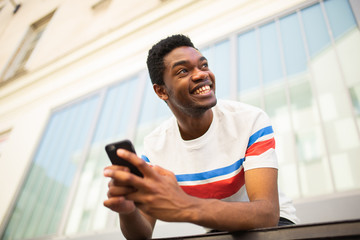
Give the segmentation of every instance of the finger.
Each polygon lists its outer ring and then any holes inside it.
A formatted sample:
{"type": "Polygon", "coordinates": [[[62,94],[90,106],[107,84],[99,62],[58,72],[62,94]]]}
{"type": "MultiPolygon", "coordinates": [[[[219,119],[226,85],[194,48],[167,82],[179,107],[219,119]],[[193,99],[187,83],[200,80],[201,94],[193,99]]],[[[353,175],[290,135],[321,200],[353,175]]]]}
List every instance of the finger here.
{"type": "Polygon", "coordinates": [[[120,196],[124,196],[128,194],[132,193],[136,191],[136,189],[132,187],[110,187],[107,194],[108,196],[108,198],[113,197],[120,196]]]}
{"type": "Polygon", "coordinates": [[[105,177],[109,177],[112,178],[114,173],[115,172],[119,172],[119,174],[126,173],[126,174],[130,173],[130,170],[126,167],[118,166],[112,165],[114,166],[109,166],[104,169],[103,174],[105,177]]]}
{"type": "Polygon", "coordinates": [[[104,171],[104,176],[106,177],[110,177],[111,179],[108,185],[110,187],[114,187],[112,186],[119,187],[124,187],[124,186],[128,187],[132,187],[136,189],[138,189],[144,186],[144,179],[133,174],[129,172],[112,170],[111,168],[106,168],[104,171]]]}
{"type": "Polygon", "coordinates": [[[111,165],[106,167],[105,166],[104,171],[107,169],[113,170],[116,171],[116,170],[130,172],[129,168],[125,166],[117,165],[111,165]]]}
{"type": "Polygon", "coordinates": [[[132,187],[127,184],[121,181],[111,178],[111,179],[108,183],[108,188],[113,187],[132,187]]]}
{"type": "Polygon", "coordinates": [[[118,149],[117,151],[117,155],[122,158],[126,160],[132,164],[137,168],[138,168],[141,173],[143,173],[144,176],[152,176],[156,175],[154,170],[142,159],[140,158],[135,154],[129,151],[122,149],[118,149]]]}
{"type": "Polygon", "coordinates": [[[109,199],[108,199],[103,202],[104,206],[110,209],[119,213],[129,213],[135,211],[135,206],[133,202],[131,201],[126,200],[124,197],[114,197],[109,199]]]}
{"type": "Polygon", "coordinates": [[[130,193],[126,195],[126,199],[132,201],[137,205],[144,204],[142,203],[146,200],[145,199],[144,195],[140,193],[137,191],[130,193]]]}

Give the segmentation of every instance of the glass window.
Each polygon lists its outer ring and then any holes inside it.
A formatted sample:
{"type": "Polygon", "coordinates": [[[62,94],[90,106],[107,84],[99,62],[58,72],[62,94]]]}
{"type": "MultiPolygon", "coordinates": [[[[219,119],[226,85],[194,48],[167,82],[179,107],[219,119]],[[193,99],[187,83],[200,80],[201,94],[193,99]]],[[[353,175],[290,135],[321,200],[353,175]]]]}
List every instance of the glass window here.
{"type": "MultiPolygon", "coordinates": [[[[146,80],[145,94],[143,98],[143,102],[141,106],[140,115],[136,130],[135,143],[136,151],[140,154],[144,154],[143,149],[143,143],[144,137],[148,134],[163,121],[172,116],[171,112],[165,101],[161,100],[156,94],[153,89],[151,81],[148,77],[146,80]]],[[[206,55],[202,52],[205,57],[208,58],[208,55],[206,55]]]]}
{"type": "Polygon", "coordinates": [[[275,22],[270,23],[260,27],[260,32],[261,52],[262,64],[263,84],[268,85],[283,79],[283,74],[281,61],[280,50],[279,42],[277,34],[275,22]]]}
{"type": "Polygon", "coordinates": [[[310,163],[304,163],[300,162],[299,167],[301,187],[303,195],[303,197],[317,196],[332,193],[334,190],[331,183],[331,177],[328,165],[328,160],[325,158],[319,161],[310,163]]]}
{"type": "Polygon", "coordinates": [[[248,90],[255,89],[260,87],[259,62],[259,57],[258,59],[259,54],[257,46],[257,40],[255,30],[250,31],[242,34],[238,36],[238,90],[240,95],[248,90]]]}
{"type": "Polygon", "coordinates": [[[8,224],[4,235],[4,239],[18,239],[31,238],[55,234],[59,226],[59,222],[63,212],[67,197],[77,169],[84,145],[89,137],[89,131],[94,119],[94,115],[96,111],[99,97],[96,94],[77,103],[57,111],[52,114],[45,132],[33,161],[27,179],[19,196],[13,213],[8,224]]]}
{"type": "Polygon", "coordinates": [[[24,73],[26,69],[25,66],[43,33],[47,25],[50,21],[54,13],[52,13],[35,23],[31,25],[21,45],[14,56],[2,77],[2,81],[8,80],[8,79],[24,73]]]}
{"type": "Polygon", "coordinates": [[[110,164],[109,160],[104,149],[105,145],[111,142],[118,141],[127,138],[131,138],[129,130],[130,121],[136,121],[134,112],[136,112],[135,99],[139,97],[137,94],[139,90],[140,78],[133,78],[121,82],[114,86],[110,87],[107,91],[94,135],[79,182],[67,226],[66,232],[67,234],[79,232],[85,232],[93,230],[108,228],[116,228],[118,226],[108,225],[108,218],[111,213],[108,209],[104,208],[102,202],[106,195],[108,179],[103,177],[103,171],[104,167],[110,164]]]}
{"type": "Polygon", "coordinates": [[[209,67],[212,72],[215,65],[213,49],[212,47],[205,47],[207,48],[200,49],[200,53],[201,52],[203,56],[207,58],[209,67]]]}
{"type": "Polygon", "coordinates": [[[350,188],[354,188],[357,186],[355,173],[347,172],[347,185],[339,174],[346,172],[346,162],[352,170],[358,165],[356,158],[353,158],[360,149],[359,132],[358,127],[353,117],[351,100],[348,97],[348,90],[344,84],[342,69],[337,59],[336,48],[329,48],[312,61],[311,64],[313,71],[314,83],[318,93],[319,102],[328,149],[330,157],[331,170],[334,177],[335,187],[339,190],[344,190],[345,185],[350,188]],[[338,163],[339,158],[344,163],[340,171],[338,163]]]}
{"type": "Polygon", "coordinates": [[[292,130],[286,95],[285,89],[281,86],[276,88],[269,89],[265,89],[265,97],[264,95],[265,103],[265,112],[270,116],[271,120],[274,130],[276,137],[276,146],[277,152],[279,159],[279,163],[286,162],[294,162],[294,154],[295,150],[294,148],[292,130]]]}
{"type": "Polygon", "coordinates": [[[311,57],[312,57],[319,53],[323,50],[330,45],[330,38],[328,32],[323,14],[319,3],[305,9],[301,11],[305,34],[308,42],[309,52],[311,57]]]}
{"type": "MultiPolygon", "coordinates": [[[[158,97],[153,89],[153,87],[150,78],[147,78],[146,83],[145,91],[144,92],[142,108],[139,120],[139,125],[141,125],[155,121],[156,117],[156,106],[157,101],[161,101],[158,97]]],[[[165,101],[164,104],[166,104],[165,101]]]]}
{"type": "Polygon", "coordinates": [[[292,75],[297,74],[303,72],[307,70],[307,63],[306,54],[304,46],[303,39],[301,32],[298,18],[297,13],[295,13],[280,19],[280,27],[282,42],[286,72],[288,75],[292,75]]]}
{"type": "MultiPolygon", "coordinates": [[[[312,71],[314,86],[318,95],[320,111],[323,122],[324,135],[326,140],[326,147],[329,155],[327,161],[324,156],[319,164],[305,165],[303,169],[309,170],[316,165],[319,169],[323,167],[328,168],[329,174],[323,174],[324,177],[328,176],[332,179],[333,185],[326,184],[328,193],[334,190],[332,186],[341,191],[358,187],[356,174],[348,170],[357,167],[357,162],[354,157],[359,151],[359,129],[354,120],[346,86],[345,82],[352,85],[356,84],[357,73],[358,71],[353,62],[356,61],[359,43],[356,39],[358,34],[358,29],[354,27],[354,19],[348,1],[336,1],[330,0],[324,2],[324,8],[317,4],[301,11],[303,19],[305,33],[308,43],[311,60],[310,64],[312,71]],[[335,45],[330,45],[330,38],[322,9],[325,10],[333,35],[336,39],[335,45]]],[[[320,190],[320,186],[311,185],[311,192],[320,190]]]]}
{"type": "Polygon", "coordinates": [[[350,93],[352,101],[355,111],[356,116],[360,119],[360,84],[356,86],[350,88],[350,93]]]}
{"type": "Polygon", "coordinates": [[[213,46],[207,47],[200,50],[203,55],[207,58],[209,65],[210,70],[215,74],[216,84],[216,96],[219,98],[229,98],[230,96],[231,69],[230,58],[230,40],[226,40],[221,42],[217,43],[213,46]]]}
{"type": "Polygon", "coordinates": [[[320,121],[318,116],[314,98],[312,93],[308,75],[303,75],[301,78],[293,80],[290,85],[290,96],[292,116],[295,138],[297,159],[299,163],[300,173],[302,196],[312,196],[332,192],[331,176],[329,175],[328,160],[323,139],[323,135],[320,121]],[[315,167],[319,172],[311,170],[315,167]],[[317,185],[317,187],[311,186],[309,185],[317,185]],[[320,174],[322,178],[319,177],[320,174]]]}
{"type": "Polygon", "coordinates": [[[348,0],[341,0],[343,1],[335,0],[325,0],[324,3],[327,15],[334,38],[337,39],[350,30],[356,27],[356,22],[348,0]]]}
{"type": "Polygon", "coordinates": [[[218,43],[214,46],[214,58],[211,60],[214,61],[214,67],[211,68],[215,75],[216,83],[216,96],[219,98],[229,98],[230,96],[231,69],[230,58],[230,42],[229,40],[225,40],[225,41],[218,43]]]}

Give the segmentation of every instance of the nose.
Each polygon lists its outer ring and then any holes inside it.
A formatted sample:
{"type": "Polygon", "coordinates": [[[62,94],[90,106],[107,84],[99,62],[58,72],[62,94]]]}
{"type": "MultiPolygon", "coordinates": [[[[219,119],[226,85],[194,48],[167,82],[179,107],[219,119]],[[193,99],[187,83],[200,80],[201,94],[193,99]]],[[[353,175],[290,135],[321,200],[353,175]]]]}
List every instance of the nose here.
{"type": "Polygon", "coordinates": [[[208,76],[207,72],[200,70],[202,69],[196,68],[193,71],[193,73],[191,79],[194,81],[203,80],[207,78],[208,76]]]}

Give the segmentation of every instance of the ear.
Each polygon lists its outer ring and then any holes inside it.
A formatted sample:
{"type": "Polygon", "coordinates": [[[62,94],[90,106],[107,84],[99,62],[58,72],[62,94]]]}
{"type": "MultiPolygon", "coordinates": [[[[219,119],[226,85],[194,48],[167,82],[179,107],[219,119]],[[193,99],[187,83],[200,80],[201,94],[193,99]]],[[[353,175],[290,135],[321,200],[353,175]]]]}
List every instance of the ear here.
{"type": "Polygon", "coordinates": [[[163,85],[153,84],[153,88],[155,92],[158,96],[160,99],[164,100],[168,100],[168,96],[167,91],[165,87],[165,85],[163,85]]]}

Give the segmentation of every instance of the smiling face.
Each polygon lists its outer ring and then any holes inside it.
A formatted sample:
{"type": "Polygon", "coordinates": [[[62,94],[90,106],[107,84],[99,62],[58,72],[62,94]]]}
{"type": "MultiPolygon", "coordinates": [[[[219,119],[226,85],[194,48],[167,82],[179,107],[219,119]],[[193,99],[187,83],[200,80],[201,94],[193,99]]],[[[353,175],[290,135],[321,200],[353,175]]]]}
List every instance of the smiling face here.
{"type": "Polygon", "coordinates": [[[207,59],[197,50],[191,47],[178,47],[173,50],[167,55],[164,58],[165,69],[163,78],[164,80],[164,85],[158,87],[158,92],[155,86],[154,87],[160,98],[166,101],[168,105],[175,115],[180,114],[185,114],[191,116],[197,116],[202,114],[216,105],[215,86],[215,75],[209,70],[207,59]]]}

